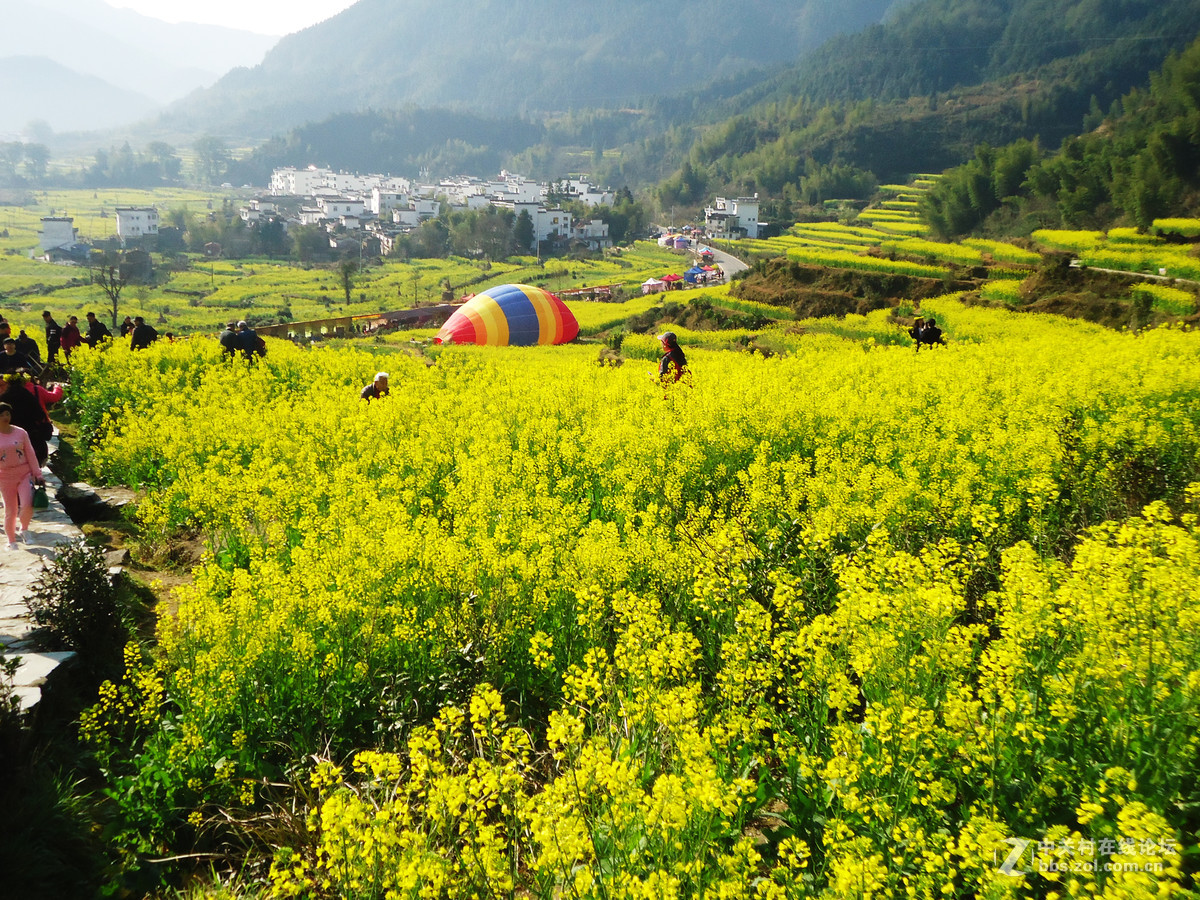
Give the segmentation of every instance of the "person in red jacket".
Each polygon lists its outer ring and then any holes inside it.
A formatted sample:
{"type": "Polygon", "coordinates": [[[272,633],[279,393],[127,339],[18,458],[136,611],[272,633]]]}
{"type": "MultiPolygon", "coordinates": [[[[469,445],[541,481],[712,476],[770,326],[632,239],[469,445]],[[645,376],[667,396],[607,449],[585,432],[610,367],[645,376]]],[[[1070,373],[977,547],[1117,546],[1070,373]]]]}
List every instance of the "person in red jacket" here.
{"type": "Polygon", "coordinates": [[[69,363],[72,352],[83,343],[82,336],[78,326],[78,317],[71,314],[65,327],[63,327],[60,338],[60,346],[64,354],[65,360],[69,363]]]}

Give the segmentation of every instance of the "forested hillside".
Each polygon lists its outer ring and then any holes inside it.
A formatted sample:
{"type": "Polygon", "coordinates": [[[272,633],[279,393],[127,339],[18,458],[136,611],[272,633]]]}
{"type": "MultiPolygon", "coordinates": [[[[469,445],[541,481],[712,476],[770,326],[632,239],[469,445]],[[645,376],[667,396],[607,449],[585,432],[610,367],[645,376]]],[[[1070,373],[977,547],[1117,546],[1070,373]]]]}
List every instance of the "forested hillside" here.
{"type": "MultiPolygon", "coordinates": [[[[1129,90],[1144,85],[1171,52],[1182,50],[1200,31],[1200,4],[1194,0],[1104,2],[1100,0],[1010,0],[984,3],[973,0],[925,0],[904,9],[893,21],[834,39],[789,71],[716,105],[709,113],[715,123],[700,136],[661,193],[667,205],[695,202],[717,190],[783,195],[782,216],[795,204],[829,198],[863,180],[846,177],[848,170],[864,170],[887,182],[918,171],[937,171],[969,160],[978,144],[1004,145],[1020,139],[1039,140],[1043,148],[1056,148],[1062,140],[1098,124],[1112,103],[1129,90]]],[[[627,154],[625,169],[634,173],[661,149],[647,140],[627,154]]]]}
{"type": "Polygon", "coordinates": [[[527,114],[587,107],[623,107],[750,69],[791,63],[837,33],[857,30],[882,19],[895,0],[845,0],[835,6],[816,0],[761,0],[732,7],[714,0],[700,0],[684,5],[618,0],[580,12],[549,0],[458,0],[452,4],[435,0],[362,0],[341,14],[281,41],[258,67],[234,70],[211,89],[180,102],[158,127],[202,126],[211,130],[263,136],[339,112],[421,105],[457,107],[494,115],[527,114]]]}
{"type": "MultiPolygon", "coordinates": [[[[338,167],[413,172],[422,165],[437,171],[485,171],[505,165],[544,179],[584,170],[610,185],[655,190],[662,209],[697,207],[716,193],[763,194],[769,218],[783,222],[825,199],[868,198],[877,184],[900,181],[915,172],[938,171],[971,161],[979,144],[995,147],[1035,140],[1041,153],[1099,124],[1123,94],[1148,84],[1151,73],[1200,30],[1199,0],[1100,2],[1096,0],[1004,0],[984,5],[976,0],[924,0],[914,3],[878,4],[876,16],[887,8],[887,22],[832,39],[787,70],[768,76],[744,71],[680,93],[666,66],[656,68],[656,94],[636,108],[581,108],[517,121],[428,111],[346,114],[295,130],[269,144],[231,172],[231,181],[261,183],[271,165],[319,162],[338,167]]],[[[703,42],[706,80],[733,65],[723,53],[757,28],[780,22],[778,6],[740,8],[734,17],[740,30],[703,42]]],[[[304,44],[284,42],[259,71],[238,76],[258,84],[304,44]]],[[[509,66],[507,78],[480,78],[478,91],[520,90],[513,77],[527,61],[509,66]]],[[[596,59],[595,52],[556,41],[551,57],[596,59]]],[[[530,98],[544,97],[550,86],[537,79],[524,86],[530,98]]],[[[661,12],[644,21],[677,35],[661,12]]],[[[730,11],[699,10],[704,18],[725,23],[730,11]]],[[[574,59],[566,77],[549,80],[566,85],[583,62],[574,59]]],[[[639,54],[641,63],[657,59],[658,49],[639,54]]],[[[612,38],[608,32],[588,41],[588,47],[612,38]]],[[[337,33],[313,30],[304,40],[337,33]]],[[[516,12],[500,21],[515,28],[516,12]]],[[[624,69],[645,69],[624,59],[624,69]]],[[[499,49],[482,57],[496,62],[499,49]]]]}
{"type": "Polygon", "coordinates": [[[1146,229],[1157,218],[1192,215],[1200,211],[1200,43],[1198,39],[1181,55],[1169,59],[1161,71],[1153,76],[1148,89],[1131,91],[1093,132],[1066,140],[1059,151],[1043,159],[1039,147],[1022,141],[997,150],[981,147],[971,161],[949,173],[925,200],[924,215],[939,233],[948,237],[965,233],[991,220],[994,228],[1018,215],[1029,219],[1052,214],[1071,227],[1102,228],[1119,219],[1146,229]]]}
{"type": "Polygon", "coordinates": [[[544,128],[539,124],[516,118],[492,119],[468,112],[410,108],[402,110],[344,113],[293,130],[284,137],[275,137],[230,168],[228,178],[238,183],[266,184],[274,167],[286,165],[322,164],[348,170],[414,174],[423,167],[434,171],[488,173],[502,169],[511,155],[543,140],[544,128]]]}

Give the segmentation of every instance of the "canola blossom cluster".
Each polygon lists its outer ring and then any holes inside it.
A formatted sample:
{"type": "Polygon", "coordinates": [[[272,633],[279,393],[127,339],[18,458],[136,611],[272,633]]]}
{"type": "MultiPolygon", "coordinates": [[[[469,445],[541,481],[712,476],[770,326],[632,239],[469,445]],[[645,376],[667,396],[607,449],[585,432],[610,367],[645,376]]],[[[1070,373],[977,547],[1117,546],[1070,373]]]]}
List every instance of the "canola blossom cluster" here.
{"type": "Polygon", "coordinates": [[[380,361],[357,349],[309,351],[276,342],[259,363],[224,362],[215,341],[79,354],[74,394],[94,476],[143,488],[139,514],[148,543],[196,533],[209,549],[193,580],[161,611],[154,645],[128,649],[126,679],[106,686],[81,725],[121,810],[112,830],[131,863],[230,846],[229,832],[290,810],[297,826],[277,840],[264,882],[275,897],[797,898],[802,897],[1183,897],[1191,877],[1181,852],[1197,829],[1194,794],[1200,759],[1200,336],[1171,328],[1130,335],[1075,322],[970,307],[945,299],[927,302],[950,340],[932,353],[886,342],[880,321],[855,326],[879,339],[789,330],[772,357],[690,348],[691,383],[662,387],[643,361],[600,367],[595,347],[446,348],[433,361],[392,356],[390,397],[368,403],[356,398],[380,361]],[[1101,865],[1068,865],[1083,845],[1113,847],[1101,865]]]}

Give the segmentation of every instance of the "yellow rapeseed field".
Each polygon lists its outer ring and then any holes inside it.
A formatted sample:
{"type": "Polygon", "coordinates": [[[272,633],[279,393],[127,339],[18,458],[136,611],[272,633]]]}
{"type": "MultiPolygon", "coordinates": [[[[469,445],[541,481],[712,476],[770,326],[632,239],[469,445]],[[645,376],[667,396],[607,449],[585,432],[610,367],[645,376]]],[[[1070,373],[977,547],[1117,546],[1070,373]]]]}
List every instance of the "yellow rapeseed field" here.
{"type": "Polygon", "coordinates": [[[275,897],[776,898],[780,897],[1183,897],[1188,878],[1180,853],[1194,840],[1200,721],[1200,530],[1200,337],[1177,329],[1121,334],[1084,323],[975,308],[945,298],[923,304],[947,332],[948,347],[916,353],[880,318],[861,319],[853,333],[778,325],[771,357],[687,346],[692,379],[663,391],[646,359],[600,367],[595,346],[444,349],[434,360],[394,357],[389,398],[358,400],[378,361],[358,350],[302,350],[274,340],[261,363],[224,362],[214,339],[79,353],[72,386],[95,477],[142,487],[141,522],[151,542],[186,531],[204,537],[210,553],[158,624],[155,647],[128,649],[126,679],[107,686],[81,725],[121,811],[112,831],[130,861],[210,851],[267,819],[276,822],[268,890],[275,897]]]}

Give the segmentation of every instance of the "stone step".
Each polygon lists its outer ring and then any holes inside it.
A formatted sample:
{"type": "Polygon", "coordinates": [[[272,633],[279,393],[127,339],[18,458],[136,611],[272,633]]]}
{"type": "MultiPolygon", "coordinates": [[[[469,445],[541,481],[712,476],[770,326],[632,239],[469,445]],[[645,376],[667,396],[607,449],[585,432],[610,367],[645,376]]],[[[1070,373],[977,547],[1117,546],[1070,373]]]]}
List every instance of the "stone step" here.
{"type": "MultiPolygon", "coordinates": [[[[56,496],[63,485],[48,469],[42,469],[50,501],[49,508],[35,511],[30,528],[31,543],[18,543],[16,550],[6,550],[0,542],[0,659],[21,658],[12,687],[24,711],[39,703],[42,689],[57,667],[74,656],[73,652],[35,652],[29,639],[35,628],[26,602],[46,567],[55,556],[58,545],[82,539],[82,533],[67,514],[56,496]]],[[[51,441],[52,453],[58,443],[56,438],[51,441]]]]}

